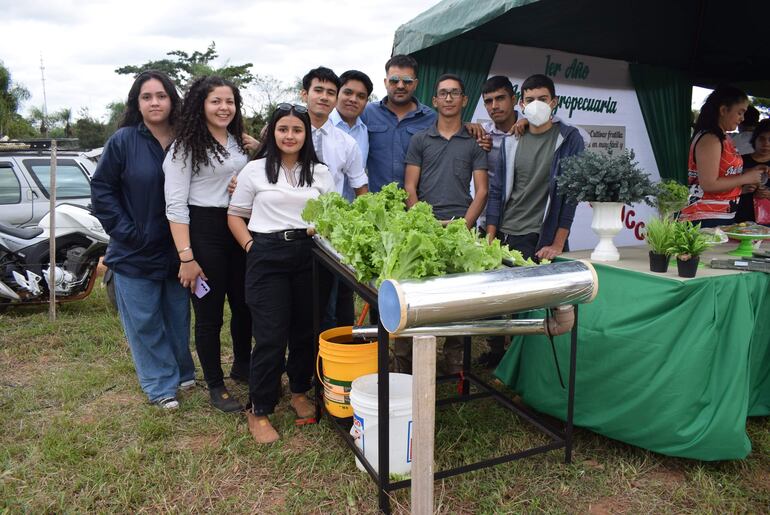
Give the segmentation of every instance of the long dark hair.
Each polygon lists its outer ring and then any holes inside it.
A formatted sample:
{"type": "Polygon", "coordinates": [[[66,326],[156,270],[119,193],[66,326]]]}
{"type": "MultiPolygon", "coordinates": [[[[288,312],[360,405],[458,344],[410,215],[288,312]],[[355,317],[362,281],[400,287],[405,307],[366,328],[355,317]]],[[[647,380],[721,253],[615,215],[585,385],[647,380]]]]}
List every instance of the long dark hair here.
{"type": "Polygon", "coordinates": [[[209,152],[222,164],[223,158],[228,156],[227,150],[211,134],[207,125],[204,110],[204,104],[207,97],[213,89],[224,86],[229,87],[233,93],[235,104],[235,115],[232,121],[227,125],[227,130],[236,140],[241,151],[245,152],[242,135],[244,131],[241,111],[242,105],[242,99],[238,88],[231,82],[219,76],[205,76],[197,79],[193,82],[184,98],[176,144],[172,158],[176,159],[177,153],[182,147],[182,159],[186,160],[189,154],[191,158],[192,173],[197,173],[202,165],[207,166],[211,164],[209,152]]]}
{"type": "Polygon", "coordinates": [[[736,104],[748,101],[748,97],[745,92],[740,89],[733,86],[725,85],[717,87],[707,98],[702,106],[694,127],[693,136],[694,138],[701,132],[709,133],[713,134],[719,138],[720,142],[724,142],[726,136],[719,124],[720,110],[722,106],[729,108],[736,104]]]}
{"type": "Polygon", "coordinates": [[[275,129],[278,121],[285,116],[292,115],[301,120],[305,128],[305,140],[299,152],[298,160],[302,166],[299,181],[299,186],[311,186],[313,182],[313,167],[320,162],[314,149],[312,138],[310,120],[307,112],[297,112],[292,105],[291,109],[275,109],[272,114],[266,132],[264,140],[257,152],[255,159],[266,159],[265,167],[268,180],[271,184],[277,183],[281,164],[281,153],[277,145],[275,137],[275,129]]]}
{"type": "Polygon", "coordinates": [[[165,73],[155,70],[149,70],[140,73],[136,78],[129,91],[125,109],[118,124],[118,128],[138,125],[143,120],[138,101],[141,89],[144,83],[152,79],[158,80],[162,85],[171,102],[171,109],[169,119],[169,123],[173,129],[179,119],[180,115],[182,101],[173,82],[165,73]]]}

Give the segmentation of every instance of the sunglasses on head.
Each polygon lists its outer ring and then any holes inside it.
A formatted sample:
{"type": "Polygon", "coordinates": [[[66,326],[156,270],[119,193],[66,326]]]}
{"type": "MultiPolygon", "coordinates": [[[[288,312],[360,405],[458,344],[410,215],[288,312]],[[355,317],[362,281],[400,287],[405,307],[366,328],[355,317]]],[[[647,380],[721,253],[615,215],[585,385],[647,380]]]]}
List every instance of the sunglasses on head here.
{"type": "Polygon", "coordinates": [[[281,103],[276,106],[276,110],[283,111],[290,111],[293,109],[296,113],[303,114],[308,112],[307,108],[302,105],[286,103],[281,103]]]}
{"type": "Polygon", "coordinates": [[[399,82],[403,82],[404,84],[408,86],[415,82],[415,78],[408,76],[401,76],[393,75],[388,78],[389,83],[396,86],[399,82]]]}

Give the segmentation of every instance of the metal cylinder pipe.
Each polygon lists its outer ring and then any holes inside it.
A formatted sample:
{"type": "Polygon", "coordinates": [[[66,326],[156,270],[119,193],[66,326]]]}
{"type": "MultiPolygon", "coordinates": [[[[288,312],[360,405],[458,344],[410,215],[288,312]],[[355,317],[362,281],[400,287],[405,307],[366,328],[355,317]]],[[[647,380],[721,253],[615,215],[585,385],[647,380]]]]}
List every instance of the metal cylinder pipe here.
{"type": "Polygon", "coordinates": [[[388,332],[401,334],[405,329],[431,325],[442,325],[455,322],[484,319],[507,314],[541,308],[550,308],[563,305],[591,302],[598,292],[598,279],[592,264],[582,261],[566,261],[551,264],[529,267],[504,268],[487,272],[460,274],[417,280],[386,280],[381,284],[378,294],[378,303],[382,324],[388,332]]]}
{"type": "MultiPolygon", "coordinates": [[[[464,335],[468,336],[491,335],[503,335],[546,334],[546,321],[542,319],[517,319],[515,320],[488,320],[446,324],[435,326],[425,326],[409,328],[398,333],[392,334],[392,337],[407,337],[423,335],[446,336],[464,335]]],[[[377,326],[358,326],[353,328],[353,339],[370,339],[377,338],[377,326]]]]}

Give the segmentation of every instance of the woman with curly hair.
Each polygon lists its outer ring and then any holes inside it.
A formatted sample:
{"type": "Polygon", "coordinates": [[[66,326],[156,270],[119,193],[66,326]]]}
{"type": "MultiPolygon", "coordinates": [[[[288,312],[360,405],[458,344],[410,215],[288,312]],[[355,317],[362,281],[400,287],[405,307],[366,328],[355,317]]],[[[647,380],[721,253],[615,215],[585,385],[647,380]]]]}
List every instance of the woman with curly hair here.
{"type": "MultiPolygon", "coordinates": [[[[315,416],[315,407],[306,395],[311,386],[314,358],[312,313],[313,301],[308,289],[312,281],[311,252],[313,245],[308,233],[308,224],[300,216],[307,201],[335,189],[334,182],[328,167],[319,161],[312,142],[310,119],[306,107],[288,104],[279,104],[270,119],[264,142],[257,155],[244,169],[232,198],[228,212],[230,230],[247,253],[246,287],[248,304],[252,314],[255,343],[251,358],[251,370],[249,386],[250,407],[247,413],[249,430],[257,443],[275,442],[280,437],[268,419],[279,400],[281,375],[285,369],[288,376],[291,395],[290,405],[301,419],[315,416]],[[289,353],[286,360],[287,342],[289,353]]],[[[329,280],[322,274],[321,299],[328,298],[329,280]]]]}
{"type": "Polygon", "coordinates": [[[230,326],[234,356],[230,377],[238,382],[248,383],[251,342],[251,320],[244,296],[245,253],[232,236],[227,228],[228,185],[232,177],[238,174],[248,160],[244,146],[241,96],[237,87],[221,77],[207,76],[194,81],[185,97],[177,139],[164,161],[166,213],[180,260],[178,276],[181,285],[193,292],[192,300],[195,313],[195,339],[196,349],[208,388],[212,405],[225,412],[241,411],[242,407],[226,388],[221,363],[221,349],[220,334],[223,322],[225,296],[229,303],[232,316],[230,326]]]}
{"type": "Polygon", "coordinates": [[[138,75],[129,92],[123,117],[115,134],[107,141],[91,183],[93,212],[111,238],[104,262],[113,270],[117,305],[141,387],[152,403],[164,409],[178,408],[177,388],[185,389],[194,386],[195,367],[189,348],[189,325],[190,319],[188,293],[176,279],[179,262],[165,215],[163,160],[177,128],[181,100],[172,81],[161,71],[145,71],[138,75]]]}

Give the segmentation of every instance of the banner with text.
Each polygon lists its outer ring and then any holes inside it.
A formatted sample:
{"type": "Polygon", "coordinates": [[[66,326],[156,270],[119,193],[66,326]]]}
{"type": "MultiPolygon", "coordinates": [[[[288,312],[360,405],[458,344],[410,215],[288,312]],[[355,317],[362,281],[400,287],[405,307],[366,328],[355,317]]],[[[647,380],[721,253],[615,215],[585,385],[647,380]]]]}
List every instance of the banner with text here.
{"type": "MultiPolygon", "coordinates": [[[[540,73],[550,76],[555,84],[558,103],[555,113],[564,123],[581,127],[591,138],[587,150],[596,152],[621,151],[627,148],[633,150],[640,167],[656,182],[660,177],[635,91],[632,85],[627,62],[568,53],[553,50],[505,45],[499,45],[488,76],[503,75],[510,78],[518,99],[521,85],[529,75],[540,73]]],[[[616,245],[637,245],[643,242],[643,221],[656,212],[644,203],[624,208],[624,229],[615,239],[616,245]]],[[[569,240],[572,250],[593,248],[598,241],[598,237],[590,229],[592,214],[591,206],[582,202],[578,207],[569,240]]],[[[472,119],[476,121],[490,120],[480,98],[472,119]]]]}

